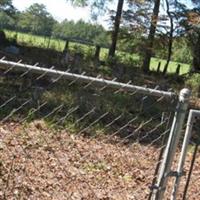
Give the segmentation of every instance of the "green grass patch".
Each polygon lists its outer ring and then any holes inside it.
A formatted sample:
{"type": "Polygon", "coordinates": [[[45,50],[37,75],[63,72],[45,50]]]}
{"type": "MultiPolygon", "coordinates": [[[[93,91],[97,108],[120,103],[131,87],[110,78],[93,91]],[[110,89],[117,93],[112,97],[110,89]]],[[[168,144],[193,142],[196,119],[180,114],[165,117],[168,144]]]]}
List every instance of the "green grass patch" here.
{"type": "MultiPolygon", "coordinates": [[[[180,63],[171,61],[169,64],[168,71],[168,73],[175,73],[177,68],[177,65],[180,64],[181,66],[180,71],[180,75],[188,73],[190,69],[190,65],[188,64],[180,63]]],[[[164,67],[166,63],[166,60],[161,59],[157,58],[152,58],[151,61],[150,66],[151,70],[156,71],[158,66],[158,63],[161,62],[160,70],[163,71],[164,67]]]]}
{"type": "MultiPolygon", "coordinates": [[[[42,36],[38,36],[30,34],[23,33],[12,31],[5,30],[7,37],[11,39],[16,38],[17,42],[22,45],[32,46],[44,48],[48,48],[53,49],[57,51],[62,52],[65,46],[65,41],[60,39],[46,37],[42,36]]],[[[124,52],[118,51],[117,50],[116,55],[117,59],[121,62],[125,64],[130,64],[133,66],[137,66],[136,62],[137,63],[139,62],[140,58],[137,54],[132,54],[124,52]]],[[[69,43],[69,48],[70,50],[79,51],[87,55],[87,54],[91,55],[87,57],[89,57],[93,56],[90,54],[94,54],[95,48],[94,46],[89,46],[72,42],[69,43]]],[[[181,64],[180,75],[185,74],[189,72],[190,66],[189,64],[180,63],[171,61],[168,68],[168,73],[175,73],[176,71],[177,65],[181,64]]],[[[156,71],[157,69],[158,63],[161,62],[161,65],[160,70],[163,71],[166,60],[161,59],[157,58],[153,58],[151,59],[150,68],[151,70],[156,71]]],[[[101,48],[100,57],[101,60],[107,60],[108,54],[108,49],[104,48],[101,48]]]]}

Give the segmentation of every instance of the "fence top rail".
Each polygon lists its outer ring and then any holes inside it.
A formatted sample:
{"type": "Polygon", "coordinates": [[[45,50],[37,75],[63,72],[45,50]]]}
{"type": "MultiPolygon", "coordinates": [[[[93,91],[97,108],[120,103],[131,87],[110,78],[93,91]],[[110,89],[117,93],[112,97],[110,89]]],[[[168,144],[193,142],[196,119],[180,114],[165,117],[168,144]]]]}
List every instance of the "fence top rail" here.
{"type": "Polygon", "coordinates": [[[198,110],[190,109],[190,111],[193,115],[198,116],[200,116],[200,110],[198,110]]]}
{"type": "Polygon", "coordinates": [[[99,47],[108,49],[109,47],[109,45],[107,45],[99,44],[89,40],[85,40],[81,38],[71,37],[64,37],[63,40],[70,42],[72,42],[86,45],[91,46],[99,46],[99,47]]]}
{"type": "Polygon", "coordinates": [[[106,86],[111,88],[122,89],[122,88],[127,91],[133,92],[137,92],[141,94],[151,95],[154,96],[168,98],[172,99],[177,98],[177,94],[173,92],[163,91],[155,89],[148,88],[140,86],[133,85],[128,83],[123,83],[112,80],[108,80],[101,78],[94,77],[78,74],[53,69],[38,67],[40,66],[35,66],[31,65],[23,64],[19,62],[14,62],[1,59],[0,60],[0,68],[9,69],[16,71],[27,72],[31,73],[40,74],[46,73],[44,74],[53,78],[57,78],[61,77],[68,80],[78,80],[79,82],[86,83],[91,83],[100,86],[106,86]]]}

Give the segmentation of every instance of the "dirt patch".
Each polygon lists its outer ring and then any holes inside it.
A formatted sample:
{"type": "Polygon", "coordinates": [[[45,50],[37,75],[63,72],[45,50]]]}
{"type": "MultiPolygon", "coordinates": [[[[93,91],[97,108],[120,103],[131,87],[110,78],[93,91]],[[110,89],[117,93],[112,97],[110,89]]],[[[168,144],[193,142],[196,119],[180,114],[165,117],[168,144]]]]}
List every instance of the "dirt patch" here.
{"type": "MultiPolygon", "coordinates": [[[[50,129],[41,121],[36,121],[29,124],[6,123],[0,126],[0,199],[56,199],[69,199],[80,200],[85,199],[89,200],[97,199],[106,200],[114,199],[119,200],[123,199],[127,200],[136,199],[147,199],[150,191],[149,188],[151,184],[157,159],[159,153],[159,149],[151,146],[145,146],[138,143],[126,145],[120,143],[118,138],[109,138],[104,136],[91,138],[81,136],[77,137],[64,130],[54,130],[50,129]]],[[[196,181],[199,176],[198,169],[199,157],[194,170],[195,179],[192,179],[192,183],[188,194],[197,194],[200,182],[196,181]]],[[[187,157],[186,170],[188,170],[191,159],[191,154],[187,157]]],[[[190,199],[200,199],[198,196],[190,199]]],[[[182,184],[180,191],[184,189],[182,184]]]]}
{"type": "Polygon", "coordinates": [[[42,123],[37,121],[28,125],[21,125],[14,123],[2,125],[0,130],[1,144],[1,148],[0,152],[1,158],[1,172],[0,179],[1,193],[1,198],[10,199],[16,198],[25,199],[118,199],[146,199],[148,195],[154,169],[153,167],[156,160],[158,151],[152,147],[143,147],[138,144],[127,146],[108,140],[104,137],[100,138],[86,138],[81,136],[77,138],[73,135],[68,134],[66,131],[55,131],[50,130],[42,123]]]}

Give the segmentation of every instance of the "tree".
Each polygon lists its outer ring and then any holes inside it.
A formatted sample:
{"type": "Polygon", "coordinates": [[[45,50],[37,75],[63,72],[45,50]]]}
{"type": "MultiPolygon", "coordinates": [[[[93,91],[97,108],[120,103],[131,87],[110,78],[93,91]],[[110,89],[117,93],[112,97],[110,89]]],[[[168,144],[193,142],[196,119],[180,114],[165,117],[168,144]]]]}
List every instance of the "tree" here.
{"type": "MultiPolygon", "coordinates": [[[[13,19],[16,12],[16,10],[12,4],[12,0],[0,0],[0,26],[1,26],[0,28],[5,28],[5,26],[13,26],[14,24],[14,23],[13,19]]],[[[1,43],[4,43],[6,41],[6,37],[4,31],[1,30],[0,33],[0,39],[1,43]]]]}
{"type": "Polygon", "coordinates": [[[190,41],[191,41],[193,45],[192,49],[193,57],[192,70],[200,72],[200,25],[199,27],[200,21],[200,2],[198,0],[194,0],[192,1],[197,7],[193,9],[190,13],[193,15],[188,18],[189,20],[190,25],[191,23],[192,29],[190,36],[190,41]]]}
{"type": "Polygon", "coordinates": [[[128,8],[123,13],[123,18],[120,30],[119,39],[120,49],[122,48],[127,51],[127,50],[131,53],[135,53],[139,55],[143,55],[144,51],[144,48],[142,48],[146,42],[146,38],[145,37],[148,33],[149,28],[150,20],[149,10],[151,10],[151,3],[148,1],[135,0],[133,1],[129,1],[128,8]]]}
{"type": "Polygon", "coordinates": [[[143,65],[142,67],[144,72],[147,73],[149,70],[150,66],[150,62],[152,54],[152,52],[154,41],[157,25],[159,12],[160,4],[160,0],[154,0],[154,4],[153,13],[151,19],[151,23],[148,36],[145,52],[144,56],[143,65]]]}
{"type": "Polygon", "coordinates": [[[178,18],[180,18],[179,22],[183,30],[182,31],[182,35],[183,33],[186,37],[188,41],[188,44],[191,50],[193,59],[191,71],[198,72],[200,72],[200,28],[199,24],[200,20],[200,2],[197,0],[192,0],[192,2],[194,6],[193,8],[188,8],[187,5],[184,4],[177,1],[179,3],[180,11],[179,13],[180,17],[178,18]]]}
{"type": "MultiPolygon", "coordinates": [[[[122,14],[124,2],[124,0],[118,0],[118,3],[115,17],[114,22],[114,24],[111,36],[111,44],[109,50],[109,56],[112,57],[115,55],[116,48],[120,25],[122,14]]],[[[106,7],[107,3],[112,2],[112,0],[97,0],[99,1],[91,0],[93,1],[87,0],[72,0],[70,1],[76,5],[81,6],[89,6],[91,7],[93,12],[92,11],[92,16],[96,16],[98,13],[106,10],[106,7]],[[96,14],[96,12],[94,12],[94,10],[96,11],[95,7],[98,10],[96,14]]]]}
{"type": "Polygon", "coordinates": [[[122,15],[124,0],[118,0],[117,10],[116,13],[114,21],[114,27],[112,32],[111,41],[111,45],[109,49],[109,56],[112,57],[115,55],[116,48],[118,35],[119,33],[120,23],[122,15]]]}
{"type": "Polygon", "coordinates": [[[16,12],[17,11],[12,4],[12,0],[0,0],[0,26],[1,26],[0,28],[5,28],[9,26],[10,27],[14,25],[14,20],[16,12]]]}
{"type": "MultiPolygon", "coordinates": [[[[199,25],[192,24],[194,23],[192,22],[191,28],[188,33],[188,38],[191,45],[190,45],[192,52],[193,59],[192,64],[192,69],[190,70],[195,71],[196,71],[200,72],[200,29],[199,25]]],[[[194,21],[192,20],[196,21],[195,17],[196,18],[200,18],[200,14],[199,10],[195,10],[196,15],[198,12],[198,16],[196,16],[192,19],[190,20],[194,21]]]]}
{"type": "Polygon", "coordinates": [[[12,4],[12,0],[1,0],[0,3],[0,11],[6,12],[8,15],[13,15],[11,14],[15,13],[16,10],[12,4]]]}
{"type": "Polygon", "coordinates": [[[0,29],[5,29],[3,28],[9,29],[13,29],[15,26],[15,20],[10,16],[3,11],[0,11],[0,29]]]}
{"type": "Polygon", "coordinates": [[[107,34],[108,35],[106,31],[101,25],[88,23],[83,21],[84,20],[79,20],[79,21],[75,23],[74,21],[69,21],[65,19],[61,23],[57,23],[54,27],[53,34],[54,37],[65,39],[70,38],[74,39],[83,40],[83,38],[89,42],[92,42],[99,45],[104,45],[104,46],[109,42],[107,34]]]}
{"type": "Polygon", "coordinates": [[[18,27],[20,29],[24,31],[33,33],[34,34],[40,34],[48,36],[50,36],[52,32],[53,28],[53,27],[56,22],[52,16],[47,12],[46,7],[45,5],[36,3],[32,5],[27,9],[26,8],[25,12],[22,12],[19,18],[18,27]]]}
{"type": "Polygon", "coordinates": [[[165,0],[167,9],[167,14],[169,18],[170,24],[169,39],[168,50],[167,61],[164,67],[163,74],[166,74],[169,64],[170,60],[171,60],[172,52],[173,39],[174,27],[174,23],[173,14],[170,10],[170,4],[169,0],[165,0]]]}

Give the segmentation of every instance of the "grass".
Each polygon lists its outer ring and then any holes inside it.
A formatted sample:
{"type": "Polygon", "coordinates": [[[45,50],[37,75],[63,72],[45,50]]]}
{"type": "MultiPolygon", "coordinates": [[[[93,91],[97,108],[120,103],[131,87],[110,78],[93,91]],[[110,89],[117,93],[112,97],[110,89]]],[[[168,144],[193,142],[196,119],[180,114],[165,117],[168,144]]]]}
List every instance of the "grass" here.
{"type": "MultiPolygon", "coordinates": [[[[190,69],[190,65],[188,64],[183,63],[179,63],[171,61],[168,68],[168,73],[175,73],[176,71],[177,65],[180,64],[181,66],[180,71],[180,75],[188,73],[190,69]]],[[[151,61],[151,65],[150,63],[151,70],[155,70],[156,72],[159,61],[160,63],[161,61],[161,65],[160,69],[162,72],[166,63],[166,60],[161,59],[157,58],[152,58],[151,61]]]]}
{"type": "MultiPolygon", "coordinates": [[[[151,98],[141,104],[141,100],[143,96],[138,94],[133,96],[125,92],[117,92],[113,89],[106,89],[103,91],[99,91],[99,88],[94,87],[84,88],[84,84],[77,83],[73,85],[69,85],[69,81],[61,80],[57,83],[47,85],[43,85],[43,89],[36,94],[35,88],[39,82],[35,80],[32,85],[27,87],[23,81],[23,79],[19,80],[13,76],[5,78],[0,81],[0,91],[2,95],[0,99],[0,105],[3,105],[9,99],[16,95],[16,99],[4,105],[0,111],[0,119],[2,120],[10,116],[11,119],[15,121],[23,120],[24,117],[28,123],[37,119],[43,119],[51,126],[55,128],[66,128],[71,133],[77,133],[84,129],[83,132],[89,135],[98,135],[105,134],[122,126],[136,116],[133,129],[141,123],[141,121],[148,121],[153,116],[158,115],[162,109],[163,102],[154,105],[155,99],[151,98]],[[114,119],[120,117],[118,120],[113,122],[112,126],[104,127],[114,119]],[[18,108],[22,108],[17,111],[17,114],[12,112],[18,108]],[[29,99],[29,103],[21,107],[29,99]],[[147,106],[150,102],[153,106],[147,106]],[[95,119],[100,119],[94,123],[95,119]],[[22,84],[24,88],[20,89],[22,84]],[[143,114],[142,110],[146,110],[143,114]],[[12,81],[13,78],[17,81],[12,81]],[[91,123],[93,125],[88,127],[91,123]],[[101,116],[105,116],[102,119],[101,116]],[[69,111],[70,115],[67,114],[69,111]]],[[[148,131],[150,129],[161,120],[156,118],[152,124],[146,127],[148,131]]],[[[120,136],[126,135],[126,129],[120,131],[120,136]]]]}
{"type": "Polygon", "coordinates": [[[53,39],[51,38],[49,42],[49,37],[38,36],[24,33],[19,32],[11,31],[6,30],[5,32],[7,37],[10,39],[12,39],[16,37],[17,36],[17,38],[16,38],[18,43],[21,44],[39,47],[46,48],[52,48],[58,51],[62,51],[64,48],[65,42],[62,40],[57,39],[53,39]]]}
{"type": "MultiPolygon", "coordinates": [[[[50,48],[60,52],[64,51],[63,50],[65,45],[65,41],[64,40],[52,38],[50,39],[47,37],[39,36],[23,33],[5,30],[6,34],[8,38],[12,39],[16,37],[17,34],[17,41],[18,43],[23,45],[34,46],[44,48],[50,48]]],[[[138,62],[140,58],[137,54],[131,54],[118,51],[117,51],[116,55],[118,56],[123,63],[125,63],[130,62],[128,63],[138,62]]],[[[94,54],[94,47],[85,45],[83,44],[79,44],[72,42],[69,43],[69,48],[74,50],[83,52],[87,54],[94,54]]],[[[180,74],[180,75],[185,74],[189,72],[190,66],[189,64],[175,62],[171,61],[168,68],[168,73],[175,73],[176,71],[177,65],[179,64],[181,65],[180,74]]],[[[167,61],[159,58],[153,58],[151,59],[150,68],[153,72],[157,70],[158,63],[161,62],[161,65],[160,70],[162,71],[166,62],[167,61]]],[[[107,58],[108,53],[108,49],[104,48],[101,49],[100,59],[102,60],[106,60],[107,58]]]]}

